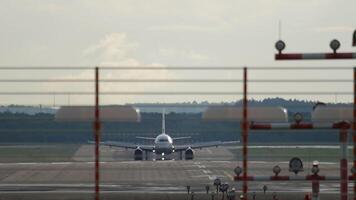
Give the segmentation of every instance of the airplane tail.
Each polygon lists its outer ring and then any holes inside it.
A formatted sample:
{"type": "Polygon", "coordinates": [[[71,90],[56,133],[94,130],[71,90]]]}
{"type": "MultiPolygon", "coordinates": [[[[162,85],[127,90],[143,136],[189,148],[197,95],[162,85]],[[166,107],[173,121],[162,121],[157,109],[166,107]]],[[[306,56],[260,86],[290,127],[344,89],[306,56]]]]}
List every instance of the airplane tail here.
{"type": "Polygon", "coordinates": [[[162,134],[165,134],[165,111],[163,108],[162,115],[162,134]]]}

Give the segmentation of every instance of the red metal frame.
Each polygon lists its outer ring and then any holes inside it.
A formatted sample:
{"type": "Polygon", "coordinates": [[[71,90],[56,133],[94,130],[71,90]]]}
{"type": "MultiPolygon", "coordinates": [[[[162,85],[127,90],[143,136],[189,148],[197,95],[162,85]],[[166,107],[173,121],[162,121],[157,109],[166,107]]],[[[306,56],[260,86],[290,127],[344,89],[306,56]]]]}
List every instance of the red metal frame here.
{"type": "Polygon", "coordinates": [[[348,198],[348,169],[347,150],[347,143],[348,133],[348,129],[343,128],[341,129],[340,130],[340,148],[342,152],[341,155],[342,155],[340,161],[340,199],[343,200],[347,200],[348,198]]]}
{"type": "MultiPolygon", "coordinates": [[[[319,195],[319,181],[330,180],[340,180],[340,200],[348,200],[348,181],[352,180],[356,181],[355,174],[352,176],[348,176],[347,144],[348,131],[351,127],[349,123],[345,122],[340,122],[329,125],[330,129],[339,129],[340,148],[342,152],[340,160],[340,177],[330,177],[315,175],[310,175],[303,177],[279,176],[277,175],[273,176],[261,177],[248,176],[244,174],[242,177],[236,175],[234,179],[236,181],[243,181],[244,183],[248,181],[295,181],[308,180],[312,181],[312,185],[313,193],[319,195]]],[[[291,129],[312,129],[314,128],[312,124],[292,124],[286,123],[286,125],[282,126],[279,124],[278,128],[291,129]]],[[[249,128],[257,130],[268,129],[273,129],[273,124],[254,124],[252,122],[249,128]]],[[[244,147],[247,142],[244,138],[244,147]]],[[[244,155],[244,159],[247,158],[247,155],[244,155]]],[[[328,127],[326,126],[324,129],[328,127]]]]}
{"type": "MultiPolygon", "coordinates": [[[[348,181],[353,179],[355,184],[356,182],[356,172],[352,176],[348,176],[347,144],[348,133],[348,129],[352,128],[353,132],[353,146],[354,144],[353,152],[354,160],[353,165],[356,169],[356,103],[356,68],[354,68],[354,106],[353,115],[354,119],[352,124],[344,121],[336,123],[317,125],[310,123],[286,123],[282,124],[250,123],[248,121],[247,82],[247,69],[245,66],[243,74],[243,111],[242,130],[243,160],[243,172],[242,177],[236,176],[234,181],[243,181],[243,190],[244,198],[247,200],[248,181],[252,181],[257,179],[261,179],[273,181],[282,181],[295,180],[289,176],[282,176],[258,177],[248,176],[247,172],[248,166],[248,151],[247,147],[248,141],[248,129],[318,129],[339,129],[340,146],[342,151],[340,162],[340,178],[333,178],[336,180],[340,180],[340,200],[348,200],[348,181]]],[[[314,175],[309,176],[305,176],[305,180],[311,180],[312,184],[313,194],[319,194],[319,180],[327,180],[328,178],[324,176],[314,175]]],[[[354,200],[356,200],[356,184],[354,186],[354,200]]],[[[302,178],[297,180],[303,180],[302,178]]]]}
{"type": "Polygon", "coordinates": [[[250,123],[249,128],[255,130],[261,130],[280,129],[350,129],[351,127],[350,123],[344,121],[340,122],[327,124],[316,124],[316,125],[312,123],[285,123],[277,124],[259,123],[250,123]]]}
{"type": "Polygon", "coordinates": [[[100,189],[99,185],[100,177],[100,169],[99,160],[100,154],[99,150],[100,136],[100,122],[99,103],[99,69],[97,66],[95,69],[95,118],[94,127],[95,147],[95,200],[99,200],[100,198],[100,189]]]}
{"type": "MultiPolygon", "coordinates": [[[[353,142],[353,168],[356,169],[356,69],[355,67],[353,71],[354,85],[354,96],[353,113],[353,124],[352,128],[353,132],[352,138],[353,142]]],[[[353,199],[356,200],[356,172],[353,173],[354,184],[353,193],[354,191],[353,199]]]]}

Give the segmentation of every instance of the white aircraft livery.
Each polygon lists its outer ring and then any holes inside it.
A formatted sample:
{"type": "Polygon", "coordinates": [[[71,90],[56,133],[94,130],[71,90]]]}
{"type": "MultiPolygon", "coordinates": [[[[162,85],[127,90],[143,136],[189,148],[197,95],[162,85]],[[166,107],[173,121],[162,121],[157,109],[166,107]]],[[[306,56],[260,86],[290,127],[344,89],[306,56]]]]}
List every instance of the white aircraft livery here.
{"type": "Polygon", "coordinates": [[[183,151],[186,160],[192,160],[194,157],[194,149],[201,149],[201,148],[233,144],[239,143],[239,141],[229,141],[225,142],[219,141],[213,141],[209,142],[197,143],[182,145],[174,145],[173,141],[176,140],[188,139],[191,137],[179,137],[173,138],[166,134],[165,127],[165,114],[166,113],[162,112],[162,133],[155,138],[151,137],[135,137],[139,139],[149,140],[153,141],[153,145],[139,145],[132,143],[112,141],[108,141],[100,142],[101,145],[109,146],[114,147],[119,147],[129,149],[134,149],[134,160],[143,160],[145,152],[145,159],[148,160],[148,153],[152,153],[162,157],[160,159],[164,160],[166,156],[176,152],[180,152],[180,159],[183,159],[183,151]]]}

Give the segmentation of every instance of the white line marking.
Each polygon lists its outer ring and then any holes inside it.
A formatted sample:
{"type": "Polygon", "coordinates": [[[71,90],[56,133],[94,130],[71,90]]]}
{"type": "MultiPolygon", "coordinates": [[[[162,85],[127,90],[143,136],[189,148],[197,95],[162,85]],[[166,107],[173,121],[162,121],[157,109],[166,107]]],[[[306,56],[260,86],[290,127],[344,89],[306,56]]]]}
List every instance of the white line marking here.
{"type": "Polygon", "coordinates": [[[212,151],[208,148],[205,150],[210,154],[212,154],[212,151]]]}

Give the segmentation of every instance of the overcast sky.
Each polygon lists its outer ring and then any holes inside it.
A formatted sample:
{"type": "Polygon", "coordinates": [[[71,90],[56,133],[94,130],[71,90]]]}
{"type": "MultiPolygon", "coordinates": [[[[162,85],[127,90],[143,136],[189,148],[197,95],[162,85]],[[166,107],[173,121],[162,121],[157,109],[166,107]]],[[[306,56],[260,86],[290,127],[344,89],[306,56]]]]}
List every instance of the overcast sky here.
{"type": "MultiPolygon", "coordinates": [[[[69,66],[122,65],[137,66],[141,65],[176,66],[320,66],[354,66],[356,61],[345,61],[281,62],[274,61],[274,42],[279,39],[278,25],[281,21],[281,37],[287,44],[286,52],[328,52],[330,39],[338,38],[341,43],[341,51],[356,51],[351,45],[352,32],[356,27],[356,1],[352,0],[230,0],[203,1],[193,0],[108,0],[104,1],[94,0],[0,0],[0,66],[69,66]]],[[[135,76],[153,78],[184,78],[192,75],[168,71],[154,72],[128,72],[124,74],[115,72],[102,75],[108,78],[127,77],[135,76]]],[[[306,73],[300,76],[309,76],[313,78],[324,78],[331,77],[352,79],[351,72],[329,72],[310,74],[306,73]]],[[[129,89],[148,90],[159,89],[163,91],[175,89],[160,85],[152,86],[118,86],[110,85],[105,88],[111,90],[129,89]]],[[[334,91],[352,91],[351,84],[340,84],[336,87],[315,86],[313,91],[327,89],[334,91]]],[[[22,85],[10,86],[4,84],[0,87],[1,91],[14,90],[31,90],[22,85]]],[[[159,101],[148,97],[142,98],[132,97],[123,102],[159,101]]],[[[15,97],[5,97],[0,103],[23,102],[23,98],[15,97]]],[[[6,71],[1,77],[29,77],[31,72],[21,75],[6,71]]],[[[196,100],[232,100],[238,97],[204,97],[196,100]]],[[[197,85],[199,86],[189,86],[193,91],[211,89],[222,90],[216,87],[197,85]]],[[[49,103],[53,97],[46,98],[33,98],[32,103],[49,103]]],[[[84,71],[77,74],[73,72],[71,77],[88,77],[91,72],[84,71]]],[[[239,84],[232,86],[222,86],[230,91],[242,91],[239,84]]],[[[349,101],[349,97],[336,97],[332,95],[326,100],[349,101]]],[[[256,73],[257,78],[279,78],[284,75],[270,74],[270,77],[256,73]]],[[[62,73],[55,74],[41,74],[47,77],[70,77],[62,73]]],[[[223,78],[241,78],[239,72],[237,76],[222,73],[223,78]]],[[[163,97],[175,101],[184,101],[186,97],[163,97]]],[[[57,97],[61,103],[69,102],[68,97],[57,97]]],[[[67,86],[56,86],[57,90],[70,91],[67,86]]],[[[84,103],[82,99],[71,97],[71,102],[84,103]]],[[[111,97],[106,103],[121,102],[115,97],[111,97]]],[[[207,78],[217,77],[215,73],[205,72],[207,78]]],[[[266,87],[256,86],[256,91],[267,90],[266,87]]],[[[56,91],[52,86],[45,85],[45,89],[56,91]]],[[[177,86],[176,89],[186,90],[187,86],[177,86]]],[[[306,84],[301,89],[311,89],[306,84]]],[[[40,85],[32,88],[41,89],[40,85]]],[[[37,74],[30,77],[41,77],[37,74]]],[[[287,89],[284,85],[280,90],[287,89]]],[[[310,98],[301,95],[300,98],[310,98]]]]}

